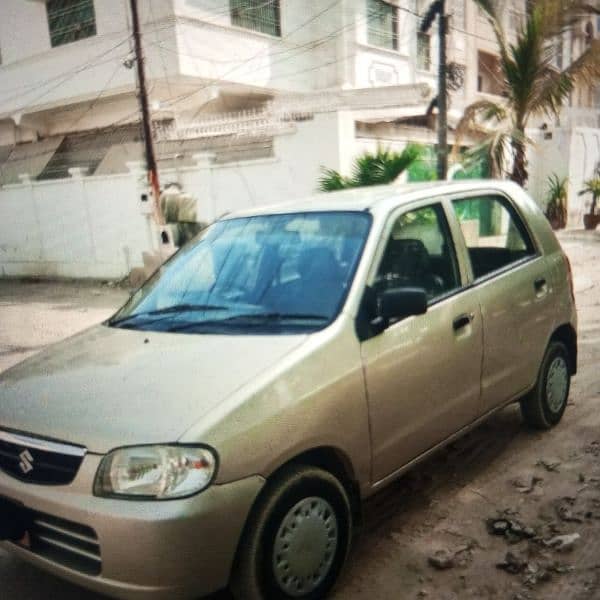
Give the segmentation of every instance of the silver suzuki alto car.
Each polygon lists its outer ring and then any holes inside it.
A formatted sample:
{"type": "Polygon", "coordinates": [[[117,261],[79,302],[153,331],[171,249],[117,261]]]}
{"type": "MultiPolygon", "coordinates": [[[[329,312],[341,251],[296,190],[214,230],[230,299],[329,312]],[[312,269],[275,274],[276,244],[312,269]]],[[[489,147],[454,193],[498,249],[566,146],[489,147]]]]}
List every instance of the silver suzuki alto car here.
{"type": "Polygon", "coordinates": [[[506,405],[518,401],[527,424],[546,430],[561,421],[577,361],[576,315],[569,264],[543,214],[521,188],[507,182],[483,181],[383,187],[317,196],[306,201],[226,215],[178,252],[108,321],[49,348],[2,374],[0,381],[0,537],[4,546],[24,559],[83,586],[120,598],[197,597],[229,586],[238,599],[323,597],[335,582],[346,558],[362,501],[434,451],[506,405]]]}

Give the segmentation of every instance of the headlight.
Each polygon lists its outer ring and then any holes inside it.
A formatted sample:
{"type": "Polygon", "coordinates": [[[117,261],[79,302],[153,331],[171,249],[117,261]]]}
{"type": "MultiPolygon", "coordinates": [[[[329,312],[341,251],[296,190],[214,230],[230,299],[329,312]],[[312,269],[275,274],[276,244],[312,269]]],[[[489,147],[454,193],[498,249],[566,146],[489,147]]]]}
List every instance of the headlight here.
{"type": "Polygon", "coordinates": [[[153,499],[166,499],[179,498],[192,495],[206,488],[213,480],[216,469],[216,455],[209,449],[204,447],[156,445],[124,448],[113,451],[104,457],[98,471],[94,487],[94,493],[99,496],[130,497],[153,499]]]}

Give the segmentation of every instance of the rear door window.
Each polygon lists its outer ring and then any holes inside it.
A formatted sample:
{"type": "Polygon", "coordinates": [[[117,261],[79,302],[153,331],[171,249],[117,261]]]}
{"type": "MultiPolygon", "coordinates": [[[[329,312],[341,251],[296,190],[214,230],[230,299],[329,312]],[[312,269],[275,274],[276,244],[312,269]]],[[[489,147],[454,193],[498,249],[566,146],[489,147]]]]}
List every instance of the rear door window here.
{"type": "Polygon", "coordinates": [[[479,279],[506,268],[536,254],[534,245],[521,218],[509,201],[501,196],[491,196],[473,197],[453,201],[454,209],[462,230],[469,254],[475,278],[479,279]]]}

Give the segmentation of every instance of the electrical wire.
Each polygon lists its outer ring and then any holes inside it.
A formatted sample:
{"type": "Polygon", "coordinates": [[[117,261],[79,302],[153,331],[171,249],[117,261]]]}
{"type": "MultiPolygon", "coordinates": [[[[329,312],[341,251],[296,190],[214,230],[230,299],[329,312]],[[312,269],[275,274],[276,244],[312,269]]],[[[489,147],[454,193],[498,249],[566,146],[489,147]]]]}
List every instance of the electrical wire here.
{"type": "MultiPolygon", "coordinates": [[[[242,66],[254,60],[264,53],[268,49],[263,49],[253,55],[241,64],[230,69],[219,78],[214,79],[209,83],[181,97],[175,102],[170,104],[172,105],[187,99],[204,90],[220,82],[224,81],[224,78],[228,76],[242,66]]],[[[319,18],[322,15],[330,10],[335,6],[339,4],[342,0],[334,0],[334,2],[329,5],[324,9],[303,23],[298,27],[287,34],[284,39],[288,38],[319,18]]]]}
{"type": "MultiPolygon", "coordinates": [[[[42,81],[38,81],[9,88],[4,87],[0,90],[0,94],[12,91],[22,91],[27,88],[35,89],[47,84],[52,83],[57,80],[74,73],[77,74],[86,70],[111,61],[115,57],[110,57],[105,61],[97,62],[97,60],[107,55],[127,42],[131,36],[128,36],[115,45],[90,59],[82,63],[48,79],[42,81]]],[[[6,98],[0,98],[0,101],[5,102],[20,96],[20,94],[6,98]]],[[[9,65],[4,65],[8,67],[9,65]]]]}
{"type": "Polygon", "coordinates": [[[71,130],[82,121],[84,117],[88,115],[95,107],[111,84],[119,71],[124,66],[119,62],[116,67],[103,86],[100,91],[92,101],[87,109],[78,117],[73,121],[66,126],[65,129],[67,131],[71,130]]]}
{"type": "MultiPolygon", "coordinates": [[[[162,48],[160,46],[158,51],[165,79],[167,86],[167,90],[170,97],[172,94],[170,82],[164,56],[162,52],[162,48]]],[[[152,17],[152,22],[156,21],[154,10],[153,6],[154,6],[152,2],[150,2],[150,13],[152,17]]],[[[158,31],[155,30],[155,37],[158,41],[158,31]]],[[[147,25],[148,23],[144,24],[147,25]]]]}

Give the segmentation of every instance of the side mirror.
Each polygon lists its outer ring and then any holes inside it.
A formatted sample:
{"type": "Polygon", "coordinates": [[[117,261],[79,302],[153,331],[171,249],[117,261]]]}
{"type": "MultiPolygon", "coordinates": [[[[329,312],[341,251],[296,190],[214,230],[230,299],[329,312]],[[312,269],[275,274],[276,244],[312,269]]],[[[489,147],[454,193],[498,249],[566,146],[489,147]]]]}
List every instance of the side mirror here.
{"type": "Polygon", "coordinates": [[[424,288],[417,288],[401,287],[384,290],[379,296],[379,316],[388,321],[394,319],[400,319],[410,316],[424,314],[427,310],[427,297],[424,288]]]}
{"type": "Polygon", "coordinates": [[[426,293],[424,289],[411,287],[392,288],[378,292],[373,287],[367,286],[363,298],[360,311],[356,321],[356,329],[359,340],[363,341],[380,334],[389,327],[391,320],[399,320],[414,315],[424,314],[428,309],[426,293]]]}

